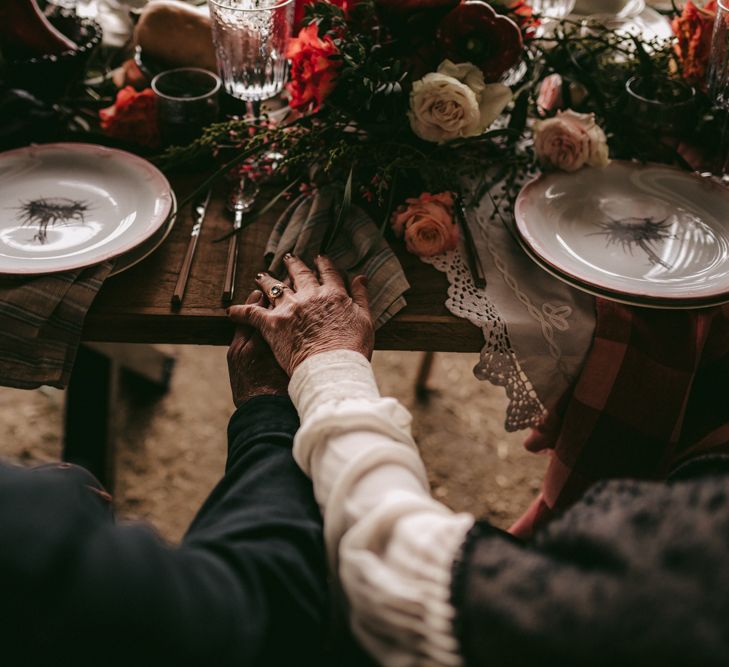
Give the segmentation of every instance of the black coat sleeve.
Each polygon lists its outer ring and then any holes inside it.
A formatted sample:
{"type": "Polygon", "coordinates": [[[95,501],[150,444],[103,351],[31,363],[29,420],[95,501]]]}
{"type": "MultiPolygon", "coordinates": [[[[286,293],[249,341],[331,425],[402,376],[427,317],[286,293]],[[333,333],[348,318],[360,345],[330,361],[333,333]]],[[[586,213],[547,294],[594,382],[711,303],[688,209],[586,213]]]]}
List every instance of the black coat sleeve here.
{"type": "Polygon", "coordinates": [[[280,397],[257,397],[238,409],[229,426],[229,451],[225,475],[201,509],[180,546],[171,548],[144,524],[115,524],[105,493],[85,470],[65,465],[31,469],[0,466],[0,650],[11,664],[200,665],[300,665],[317,664],[326,612],[325,563],[320,518],[309,481],[298,469],[291,455],[292,439],[299,422],[290,400],[280,397]]]}

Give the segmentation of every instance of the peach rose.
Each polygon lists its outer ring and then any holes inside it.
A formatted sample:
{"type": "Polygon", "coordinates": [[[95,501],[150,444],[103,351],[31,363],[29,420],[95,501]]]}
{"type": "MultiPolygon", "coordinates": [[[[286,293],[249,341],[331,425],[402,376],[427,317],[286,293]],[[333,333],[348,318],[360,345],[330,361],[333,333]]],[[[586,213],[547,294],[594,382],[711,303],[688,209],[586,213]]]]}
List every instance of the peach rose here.
{"type": "Polygon", "coordinates": [[[542,163],[569,172],[573,172],[586,165],[598,167],[606,166],[609,162],[608,148],[604,131],[595,123],[594,114],[582,114],[569,110],[558,112],[554,118],[535,122],[534,128],[534,143],[537,156],[542,163]]]}
{"type": "Polygon", "coordinates": [[[423,193],[417,198],[410,198],[395,211],[391,219],[391,225],[397,237],[404,237],[407,250],[420,257],[429,257],[443,253],[456,247],[459,237],[458,229],[453,216],[453,196],[449,191],[437,194],[423,193]]]}

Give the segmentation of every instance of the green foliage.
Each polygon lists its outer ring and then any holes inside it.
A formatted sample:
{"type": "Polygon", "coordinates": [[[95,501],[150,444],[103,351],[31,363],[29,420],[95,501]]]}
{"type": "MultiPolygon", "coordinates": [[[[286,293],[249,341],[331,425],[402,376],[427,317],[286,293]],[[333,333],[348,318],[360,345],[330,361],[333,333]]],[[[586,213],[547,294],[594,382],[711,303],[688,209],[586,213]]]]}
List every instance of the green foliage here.
{"type": "MultiPolygon", "coordinates": [[[[645,86],[644,91],[649,97],[664,90],[683,86],[680,75],[680,64],[675,57],[673,40],[652,39],[630,34],[623,28],[615,28],[601,23],[564,20],[556,27],[552,36],[534,41],[535,59],[543,64],[542,78],[557,72],[564,80],[563,93],[566,106],[579,111],[595,113],[597,121],[606,130],[612,155],[621,158],[671,162],[676,157],[673,149],[660,142],[661,129],[644,109],[639,109],[626,90],[626,84],[632,77],[640,77],[645,86]]],[[[536,86],[533,91],[534,98],[538,90],[536,86]]],[[[704,103],[699,99],[697,105],[704,103]]]]}

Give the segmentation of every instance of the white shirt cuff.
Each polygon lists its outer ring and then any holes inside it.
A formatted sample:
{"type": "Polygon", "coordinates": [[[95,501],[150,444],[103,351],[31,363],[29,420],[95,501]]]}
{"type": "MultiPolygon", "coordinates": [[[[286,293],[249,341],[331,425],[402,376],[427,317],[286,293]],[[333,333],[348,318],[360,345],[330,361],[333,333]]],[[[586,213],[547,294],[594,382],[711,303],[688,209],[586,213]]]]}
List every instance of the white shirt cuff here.
{"type": "Polygon", "coordinates": [[[289,393],[303,424],[319,405],[333,401],[364,399],[376,399],[380,396],[370,363],[362,354],[348,350],[336,350],[318,354],[308,358],[297,367],[291,377],[289,385],[289,393]]]}

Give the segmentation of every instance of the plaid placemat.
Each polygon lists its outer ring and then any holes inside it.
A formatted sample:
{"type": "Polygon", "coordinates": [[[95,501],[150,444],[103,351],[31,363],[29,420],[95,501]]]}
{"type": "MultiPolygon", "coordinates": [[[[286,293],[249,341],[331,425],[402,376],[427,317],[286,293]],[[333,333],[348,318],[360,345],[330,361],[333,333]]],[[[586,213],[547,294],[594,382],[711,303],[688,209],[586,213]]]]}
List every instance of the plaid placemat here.
{"type": "Polygon", "coordinates": [[[699,454],[729,452],[729,305],[709,309],[678,311],[640,309],[597,298],[597,321],[594,341],[583,369],[573,389],[565,394],[558,406],[532,434],[525,445],[532,451],[550,451],[551,457],[542,492],[525,514],[511,529],[513,533],[525,537],[576,500],[597,480],[622,477],[661,479],[682,462],[699,454]]]}
{"type": "Polygon", "coordinates": [[[68,384],[80,339],[85,316],[101,286],[113,268],[114,262],[106,262],[96,266],[76,271],[23,278],[0,277],[0,385],[28,389],[46,385],[62,388],[68,384]]]}
{"type": "MultiPolygon", "coordinates": [[[[351,279],[361,273],[367,276],[370,308],[377,329],[406,305],[403,294],[410,287],[399,261],[372,219],[358,207],[352,205],[337,235],[327,249],[327,254],[341,270],[345,271],[351,279]]],[[[341,189],[334,186],[325,186],[311,193],[302,195],[294,201],[276,223],[267,243],[265,256],[271,274],[281,278],[283,273],[283,256],[289,252],[309,263],[320,253],[323,241],[337,212],[342,199],[341,189]]]]}

